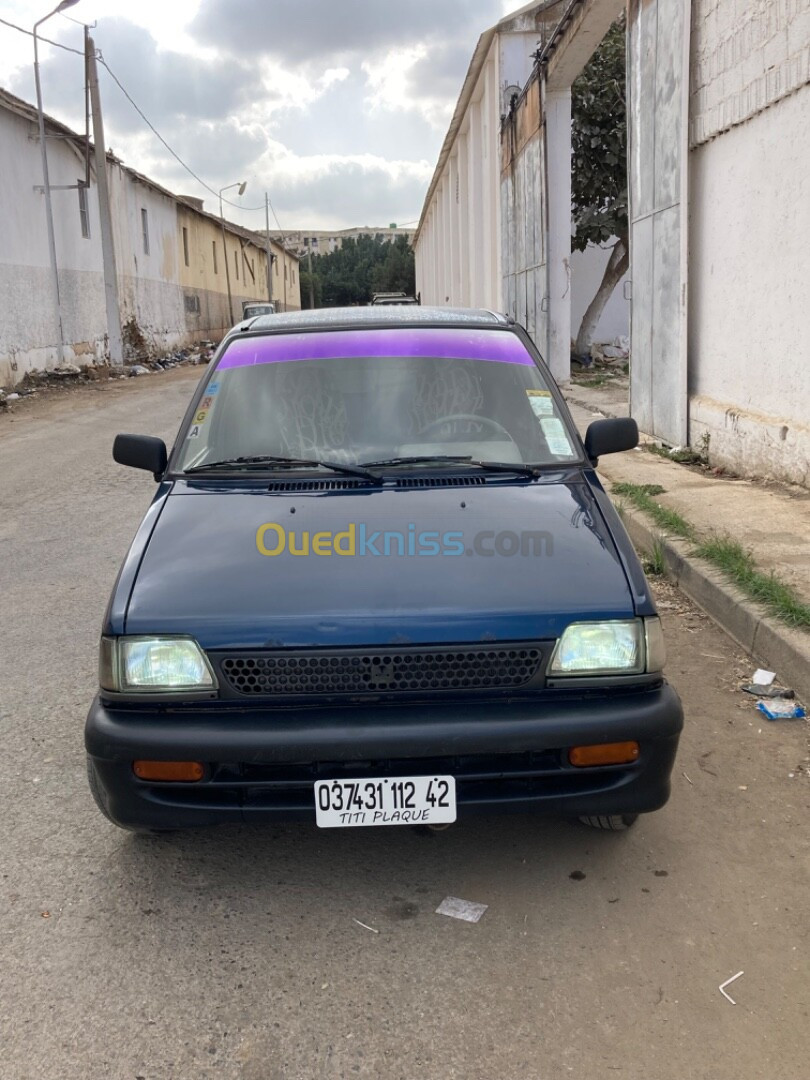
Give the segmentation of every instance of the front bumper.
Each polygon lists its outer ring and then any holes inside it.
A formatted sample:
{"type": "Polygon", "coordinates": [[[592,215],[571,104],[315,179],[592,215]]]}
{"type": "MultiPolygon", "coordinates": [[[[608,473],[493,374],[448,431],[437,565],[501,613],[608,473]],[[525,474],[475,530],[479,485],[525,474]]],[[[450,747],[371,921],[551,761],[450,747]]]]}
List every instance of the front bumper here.
{"type": "Polygon", "coordinates": [[[526,810],[570,816],[638,813],[659,809],[669,798],[671,772],[684,717],[676,692],[665,683],[655,688],[588,694],[545,695],[537,699],[412,705],[315,708],[222,707],[222,703],[171,708],[113,706],[96,697],[86,721],[85,742],[99,795],[110,818],[124,827],[147,829],[181,828],[234,821],[297,819],[314,821],[314,780],[442,773],[455,775],[459,819],[474,811],[526,810]],[[571,746],[637,740],[641,749],[639,759],[628,765],[575,768],[567,762],[571,746]],[[131,768],[135,759],[203,761],[207,771],[197,783],[155,783],[138,780],[131,768]]]}

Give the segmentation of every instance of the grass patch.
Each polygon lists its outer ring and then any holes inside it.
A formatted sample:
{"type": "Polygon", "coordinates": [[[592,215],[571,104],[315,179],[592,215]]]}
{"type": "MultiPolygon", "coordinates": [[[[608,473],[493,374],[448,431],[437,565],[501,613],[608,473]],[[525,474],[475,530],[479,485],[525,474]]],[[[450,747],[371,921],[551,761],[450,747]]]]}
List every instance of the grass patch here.
{"type": "MultiPolygon", "coordinates": [[[[638,509],[650,516],[659,527],[670,533],[694,543],[694,554],[704,559],[717,568],[745,594],[768,608],[771,613],[788,625],[810,629],[810,606],[798,598],[790,586],[779,580],[774,573],[768,574],[758,569],[752,555],[730,537],[716,536],[706,539],[699,538],[693,525],[675,511],[662,506],[656,502],[653,496],[665,493],[661,485],[640,485],[620,482],[612,487],[613,494],[621,496],[638,509]]],[[[661,544],[657,540],[644,568],[650,573],[659,574],[666,570],[661,544]]]]}
{"type": "Polygon", "coordinates": [[[582,377],[576,378],[576,385],[588,388],[599,388],[606,384],[609,380],[605,375],[595,375],[590,377],[580,378],[582,377]]]}
{"type": "Polygon", "coordinates": [[[752,555],[743,549],[741,545],[729,537],[713,537],[698,543],[696,553],[714,565],[749,596],[768,607],[772,614],[792,626],[810,628],[810,605],[802,602],[788,585],[778,579],[774,573],[767,574],[757,568],[752,555]]]}
{"type": "Polygon", "coordinates": [[[639,485],[627,483],[618,483],[612,488],[615,493],[626,498],[638,509],[648,514],[658,526],[667,531],[684,539],[694,540],[695,536],[693,526],[678,513],[655,502],[652,496],[662,494],[665,490],[659,485],[639,485]]]}
{"type": "Polygon", "coordinates": [[[666,565],[663,547],[660,541],[656,539],[650,554],[644,561],[644,567],[645,573],[655,576],[664,576],[666,572],[666,565]]]}

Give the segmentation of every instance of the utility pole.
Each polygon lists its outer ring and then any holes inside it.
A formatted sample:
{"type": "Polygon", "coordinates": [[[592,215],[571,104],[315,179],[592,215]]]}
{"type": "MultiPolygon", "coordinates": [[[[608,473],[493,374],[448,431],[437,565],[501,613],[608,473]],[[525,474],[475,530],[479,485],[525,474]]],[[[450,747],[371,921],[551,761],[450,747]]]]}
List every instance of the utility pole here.
{"type": "Polygon", "coordinates": [[[314,238],[308,236],[307,240],[309,285],[309,289],[310,309],[314,309],[315,305],[314,294],[314,283],[312,267],[312,242],[314,238]]]}
{"type": "Polygon", "coordinates": [[[271,245],[269,225],[269,196],[266,191],[265,196],[266,228],[266,244],[267,266],[268,299],[271,303],[273,299],[272,280],[272,273],[273,257],[271,249],[271,245]]]}
{"type": "Polygon", "coordinates": [[[58,364],[60,368],[64,363],[64,335],[58,267],[56,251],[52,204],[47,155],[44,117],[40,76],[37,32],[40,25],[65,8],[72,5],[77,0],[64,0],[55,9],[34,24],[33,31],[35,84],[37,101],[39,136],[41,152],[43,183],[43,191],[45,199],[49,252],[54,293],[57,329],[57,350],[58,364]]]}
{"type": "Polygon", "coordinates": [[[234,187],[238,187],[238,193],[241,197],[246,187],[246,182],[237,182],[226,186],[219,191],[219,202],[223,250],[223,256],[225,263],[226,278],[230,323],[232,326],[235,322],[234,318],[229,268],[227,248],[226,247],[226,236],[222,196],[224,191],[229,190],[234,187]]]}
{"type": "Polygon", "coordinates": [[[113,365],[123,365],[123,345],[121,327],[119,298],[106,159],[106,152],[94,42],[85,27],[85,53],[93,123],[93,134],[102,254],[109,356],[113,365]]]}

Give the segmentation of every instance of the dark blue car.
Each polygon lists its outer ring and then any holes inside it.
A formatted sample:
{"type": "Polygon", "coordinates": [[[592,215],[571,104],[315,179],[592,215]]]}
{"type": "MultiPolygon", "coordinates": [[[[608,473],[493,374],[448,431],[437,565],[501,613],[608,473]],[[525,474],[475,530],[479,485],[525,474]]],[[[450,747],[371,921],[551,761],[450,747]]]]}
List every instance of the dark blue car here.
{"type": "Polygon", "coordinates": [[[679,699],[663,677],[664,651],[659,619],[639,562],[594,469],[598,455],[635,447],[638,436],[633,420],[596,420],[581,442],[558,389],[525,331],[504,317],[483,311],[380,307],[261,317],[224,340],[195,393],[171,453],[155,437],[118,435],[115,460],[153,473],[159,486],[114,586],[102,630],[99,691],[85,725],[90,785],[101,812],[122,828],[164,830],[223,822],[300,818],[329,828],[398,824],[441,826],[473,813],[510,809],[577,817],[602,828],[618,829],[666,803],[682,719],[679,699]]]}

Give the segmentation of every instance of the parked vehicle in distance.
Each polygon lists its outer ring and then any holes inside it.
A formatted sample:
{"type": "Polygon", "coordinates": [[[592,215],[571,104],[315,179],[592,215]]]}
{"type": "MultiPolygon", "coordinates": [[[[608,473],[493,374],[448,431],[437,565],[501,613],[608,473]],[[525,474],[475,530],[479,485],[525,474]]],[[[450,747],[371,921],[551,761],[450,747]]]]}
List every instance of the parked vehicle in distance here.
{"type": "Polygon", "coordinates": [[[242,306],[242,320],[244,320],[263,315],[271,315],[276,313],[275,304],[271,302],[243,301],[242,306]]]}
{"type": "Polygon", "coordinates": [[[598,456],[635,447],[639,435],[632,419],[597,420],[581,441],[558,388],[525,330],[491,312],[415,307],[364,307],[278,314],[224,339],[195,392],[173,448],[148,435],[117,435],[114,460],[152,473],[159,485],[113,588],[101,633],[98,690],[84,731],[90,787],[102,814],[124,828],[159,831],[222,822],[301,818],[325,828],[391,824],[444,825],[480,812],[519,810],[579,818],[600,828],[621,829],[666,803],[682,721],[680,701],[663,676],[664,644],[654,601],[631,543],[594,470],[598,456]]]}
{"type": "Polygon", "coordinates": [[[403,292],[381,292],[372,294],[371,305],[418,305],[420,300],[403,292]]]}

